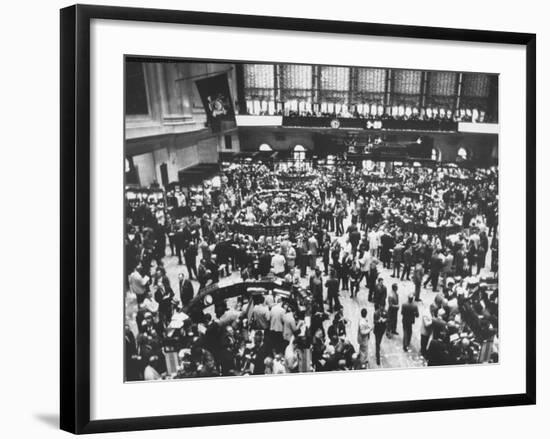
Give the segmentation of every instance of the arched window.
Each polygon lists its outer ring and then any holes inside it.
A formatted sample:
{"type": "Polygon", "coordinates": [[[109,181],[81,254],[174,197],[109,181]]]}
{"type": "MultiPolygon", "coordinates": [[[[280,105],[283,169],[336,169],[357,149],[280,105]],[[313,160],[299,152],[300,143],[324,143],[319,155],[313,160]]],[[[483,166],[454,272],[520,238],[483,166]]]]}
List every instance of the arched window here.
{"type": "Polygon", "coordinates": [[[306,149],[301,145],[296,145],[294,148],[293,156],[295,161],[301,162],[305,160],[306,153],[306,149]]]}
{"type": "Polygon", "coordinates": [[[431,153],[431,160],[436,161],[440,161],[441,159],[440,155],[440,151],[436,148],[432,148],[431,153]]]}
{"type": "Polygon", "coordinates": [[[469,157],[468,151],[463,147],[460,147],[457,152],[457,157],[461,159],[462,160],[467,160],[469,157]]]}
{"type": "Polygon", "coordinates": [[[272,151],[272,147],[268,144],[264,143],[265,144],[261,144],[259,148],[259,151],[272,151]]]}

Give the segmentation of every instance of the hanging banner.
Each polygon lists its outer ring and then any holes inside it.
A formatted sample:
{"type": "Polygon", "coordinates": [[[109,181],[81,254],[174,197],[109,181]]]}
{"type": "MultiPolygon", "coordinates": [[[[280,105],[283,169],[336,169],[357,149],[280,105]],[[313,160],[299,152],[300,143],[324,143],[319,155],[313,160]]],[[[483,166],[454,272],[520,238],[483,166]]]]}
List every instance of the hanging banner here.
{"type": "Polygon", "coordinates": [[[207,115],[208,124],[214,132],[230,129],[236,127],[235,119],[235,115],[231,98],[227,73],[217,75],[195,81],[197,88],[207,115]]]}

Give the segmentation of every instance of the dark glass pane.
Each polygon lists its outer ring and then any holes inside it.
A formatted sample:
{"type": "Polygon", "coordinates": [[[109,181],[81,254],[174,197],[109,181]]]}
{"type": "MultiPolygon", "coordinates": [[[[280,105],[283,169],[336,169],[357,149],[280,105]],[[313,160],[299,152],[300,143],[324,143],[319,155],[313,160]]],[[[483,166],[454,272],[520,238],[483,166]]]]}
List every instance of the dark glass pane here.
{"type": "Polygon", "coordinates": [[[148,115],[148,108],[146,90],[144,72],[142,63],[138,62],[126,62],[126,115],[148,115]]]}

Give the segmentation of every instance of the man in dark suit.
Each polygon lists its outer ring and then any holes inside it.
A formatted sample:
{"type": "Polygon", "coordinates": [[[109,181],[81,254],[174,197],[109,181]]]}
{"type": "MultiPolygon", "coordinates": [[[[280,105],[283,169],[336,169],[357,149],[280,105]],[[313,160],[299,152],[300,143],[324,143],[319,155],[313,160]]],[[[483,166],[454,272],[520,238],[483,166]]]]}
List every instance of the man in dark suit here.
{"type": "Polygon", "coordinates": [[[179,277],[179,283],[180,301],[183,306],[187,306],[194,296],[194,291],[192,283],[189,279],[185,279],[183,273],[180,273],[178,279],[179,277]]]}
{"type": "Polygon", "coordinates": [[[410,280],[410,272],[413,262],[413,251],[412,246],[410,246],[404,250],[403,255],[403,270],[401,276],[401,280],[404,280],[405,276],[407,280],[410,280]]]}
{"type": "Polygon", "coordinates": [[[185,263],[188,271],[189,279],[193,279],[193,273],[196,279],[198,277],[196,259],[197,258],[198,250],[196,245],[192,240],[187,241],[187,246],[184,251],[185,263]]]}
{"type": "Polygon", "coordinates": [[[429,345],[426,355],[428,366],[441,366],[450,364],[450,357],[449,352],[447,346],[443,341],[446,335],[444,332],[434,335],[434,336],[429,345]]]}
{"type": "Polygon", "coordinates": [[[393,272],[392,277],[396,277],[399,278],[400,274],[401,265],[403,260],[403,256],[404,248],[401,242],[398,242],[394,248],[393,247],[393,252],[392,256],[393,260],[393,272]]]}
{"type": "Polygon", "coordinates": [[[329,308],[329,312],[333,313],[333,309],[337,311],[342,307],[339,300],[339,280],[336,276],[335,270],[331,269],[329,278],[324,285],[327,287],[327,296],[329,308]]]}
{"type": "Polygon", "coordinates": [[[185,232],[183,228],[179,228],[174,234],[174,242],[179,265],[183,265],[182,254],[184,251],[186,243],[186,236],[185,232]]]}
{"type": "Polygon", "coordinates": [[[366,285],[369,290],[368,297],[368,301],[372,302],[376,286],[376,282],[378,278],[379,273],[377,269],[376,264],[372,262],[366,275],[366,285]]]}
{"type": "Polygon", "coordinates": [[[424,284],[425,289],[429,281],[432,286],[432,291],[437,293],[438,288],[440,272],[442,267],[442,259],[441,254],[439,250],[434,250],[431,257],[430,269],[430,273],[424,284]]]}
{"type": "Polygon", "coordinates": [[[383,281],[382,277],[378,278],[378,282],[375,288],[373,299],[375,309],[385,309],[387,294],[387,289],[383,282],[383,281]]]}
{"type": "Polygon", "coordinates": [[[259,267],[258,265],[259,272],[261,276],[267,276],[269,273],[271,269],[272,255],[269,253],[267,248],[265,248],[263,253],[262,254],[259,258],[259,267]]]}
{"type": "Polygon", "coordinates": [[[250,356],[251,367],[253,375],[260,375],[264,374],[265,370],[265,359],[269,354],[267,346],[264,342],[264,333],[260,330],[256,330],[254,337],[254,347],[245,350],[245,354],[250,356]]]}
{"type": "MultiPolygon", "coordinates": [[[[356,225],[354,225],[354,227],[349,233],[349,239],[352,249],[352,256],[355,257],[359,243],[361,238],[361,234],[356,225]]],[[[349,230],[352,226],[350,226],[349,230]]]]}
{"type": "Polygon", "coordinates": [[[387,314],[384,307],[379,307],[374,314],[374,332],[375,336],[376,358],[376,364],[380,366],[380,347],[383,336],[386,331],[387,327],[387,314]]]}
{"type": "Polygon", "coordinates": [[[206,266],[206,262],[203,258],[199,263],[197,279],[199,283],[199,290],[203,289],[206,285],[206,284],[210,278],[211,280],[210,273],[206,266]]]}
{"type": "Polygon", "coordinates": [[[142,379],[143,362],[141,357],[138,353],[136,341],[135,337],[133,333],[130,329],[126,323],[125,328],[125,379],[129,381],[133,381],[137,380],[142,379]]]}
{"type": "Polygon", "coordinates": [[[392,235],[385,231],[380,239],[381,244],[380,257],[384,268],[390,268],[391,258],[391,252],[395,245],[395,241],[392,235]]]}
{"type": "Polygon", "coordinates": [[[401,312],[402,316],[403,332],[403,350],[408,353],[408,348],[411,340],[412,334],[412,328],[416,318],[419,317],[419,313],[417,305],[414,302],[414,294],[409,294],[407,303],[403,303],[401,312]]]}

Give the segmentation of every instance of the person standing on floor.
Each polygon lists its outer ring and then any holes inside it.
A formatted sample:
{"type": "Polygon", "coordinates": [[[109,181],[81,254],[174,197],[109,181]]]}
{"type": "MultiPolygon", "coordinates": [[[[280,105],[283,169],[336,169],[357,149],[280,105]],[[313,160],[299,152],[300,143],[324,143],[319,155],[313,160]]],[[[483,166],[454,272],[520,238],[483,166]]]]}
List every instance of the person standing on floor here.
{"type": "Polygon", "coordinates": [[[368,364],[368,348],[370,337],[370,333],[372,332],[372,328],[368,322],[367,317],[367,309],[363,308],[361,311],[361,317],[359,321],[358,328],[358,333],[357,340],[359,347],[359,356],[358,360],[362,367],[363,368],[367,368],[368,364]]]}
{"type": "Polygon", "coordinates": [[[432,291],[437,293],[438,287],[440,274],[443,264],[443,258],[440,250],[434,248],[432,256],[431,255],[430,270],[429,275],[424,284],[425,289],[429,281],[432,286],[432,291]]]}
{"type": "Polygon", "coordinates": [[[380,308],[385,309],[386,303],[387,293],[387,289],[383,282],[383,278],[379,277],[376,285],[375,290],[373,297],[374,304],[376,310],[380,308]]]}
{"type": "Polygon", "coordinates": [[[421,263],[420,262],[416,264],[416,265],[413,272],[413,282],[415,287],[414,298],[415,296],[415,301],[420,301],[420,295],[422,282],[424,275],[424,269],[421,263]]]}
{"type": "Polygon", "coordinates": [[[400,277],[401,265],[403,260],[403,256],[404,248],[400,240],[393,249],[392,255],[393,265],[393,272],[392,277],[396,277],[398,278],[400,277]]]}
{"type": "Polygon", "coordinates": [[[303,237],[300,237],[298,240],[296,252],[296,258],[300,272],[300,277],[305,277],[307,268],[308,260],[307,240],[303,237]]]}
{"type": "Polygon", "coordinates": [[[270,309],[270,333],[271,345],[274,351],[279,354],[282,354],[285,346],[283,334],[284,328],[284,316],[286,311],[283,306],[281,297],[277,296],[274,306],[270,309]]]}
{"type": "Polygon", "coordinates": [[[378,307],[374,314],[374,332],[375,336],[376,358],[376,364],[380,367],[380,347],[383,336],[386,332],[387,326],[387,314],[384,307],[378,307]]]}
{"type": "Polygon", "coordinates": [[[428,342],[432,332],[432,315],[429,307],[424,307],[422,314],[420,333],[421,337],[421,347],[420,351],[422,356],[426,359],[427,354],[427,350],[428,342]]]}
{"type": "Polygon", "coordinates": [[[192,241],[188,241],[186,248],[185,246],[184,254],[185,264],[187,268],[188,272],[189,279],[193,279],[193,273],[196,279],[198,277],[196,260],[197,258],[198,250],[196,244],[192,241]]]}
{"type": "Polygon", "coordinates": [[[402,314],[403,336],[403,348],[404,352],[408,352],[411,339],[412,335],[412,328],[417,317],[419,317],[419,313],[417,305],[414,302],[414,296],[411,292],[408,297],[408,301],[402,305],[401,314],[402,314]]]}
{"type": "Polygon", "coordinates": [[[327,287],[327,297],[328,301],[329,311],[332,314],[333,310],[338,311],[341,307],[339,299],[339,280],[337,279],[335,271],[331,269],[329,278],[324,285],[327,287]]]}
{"type": "Polygon", "coordinates": [[[274,274],[279,277],[284,277],[286,264],[286,260],[282,252],[282,250],[279,250],[272,256],[271,261],[271,267],[273,271],[274,274]]]}
{"type": "Polygon", "coordinates": [[[359,284],[361,276],[361,271],[359,266],[359,262],[355,260],[351,261],[350,277],[350,297],[352,298],[356,297],[359,290],[359,284]]]}
{"type": "Polygon", "coordinates": [[[327,235],[323,242],[322,247],[322,258],[324,269],[324,276],[328,275],[330,262],[330,254],[331,248],[330,237],[327,235]]]}
{"type": "Polygon", "coordinates": [[[178,280],[180,297],[180,301],[183,307],[188,305],[194,296],[194,289],[192,284],[190,280],[185,278],[183,273],[178,274],[178,280]]]}
{"type": "Polygon", "coordinates": [[[142,303],[147,296],[146,292],[148,292],[146,288],[149,283],[150,278],[146,275],[142,275],[144,271],[141,263],[139,263],[134,267],[134,271],[129,275],[129,288],[132,293],[136,296],[138,304],[142,303]]]}
{"type": "Polygon", "coordinates": [[[366,285],[369,291],[368,294],[368,301],[372,302],[374,295],[376,287],[376,283],[379,276],[379,273],[375,261],[371,261],[368,271],[366,275],[366,285]]]}
{"type": "Polygon", "coordinates": [[[391,338],[391,335],[399,335],[396,329],[397,328],[397,324],[399,305],[399,297],[397,293],[398,288],[397,282],[392,285],[391,291],[388,297],[388,313],[387,334],[388,338],[391,338]]]}
{"type": "Polygon", "coordinates": [[[309,266],[312,272],[316,267],[316,263],[318,252],[318,244],[317,240],[313,234],[312,233],[307,242],[308,250],[309,262],[309,266]]]}
{"type": "Polygon", "coordinates": [[[374,258],[378,256],[378,251],[380,243],[380,236],[378,230],[374,229],[368,234],[369,243],[369,247],[371,255],[374,258]]]}
{"type": "Polygon", "coordinates": [[[410,246],[404,250],[403,255],[403,270],[401,276],[401,280],[405,280],[404,279],[406,275],[406,280],[410,280],[410,271],[413,264],[413,250],[412,245],[408,245],[410,246]]]}
{"type": "Polygon", "coordinates": [[[309,284],[312,297],[313,301],[317,304],[320,309],[324,309],[323,300],[323,287],[322,274],[320,268],[315,268],[314,274],[311,275],[309,284]]]}
{"type": "Polygon", "coordinates": [[[342,290],[347,292],[350,289],[349,284],[349,279],[353,261],[350,255],[347,254],[347,252],[344,252],[342,258],[342,262],[340,265],[340,276],[342,284],[342,290]]]}

